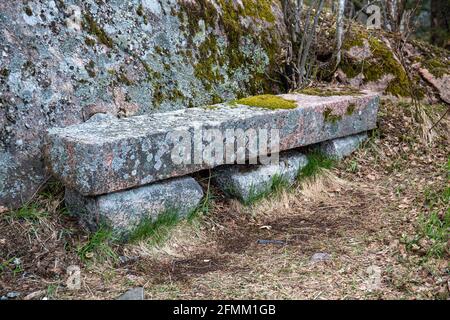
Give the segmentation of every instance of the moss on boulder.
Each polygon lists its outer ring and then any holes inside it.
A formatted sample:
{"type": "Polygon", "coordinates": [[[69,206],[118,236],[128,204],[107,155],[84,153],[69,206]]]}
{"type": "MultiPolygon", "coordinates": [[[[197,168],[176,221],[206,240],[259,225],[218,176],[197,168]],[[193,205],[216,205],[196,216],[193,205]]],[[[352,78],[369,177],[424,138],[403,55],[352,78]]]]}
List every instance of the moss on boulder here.
{"type": "Polygon", "coordinates": [[[310,88],[299,89],[301,90],[296,90],[295,93],[299,93],[308,95],[319,96],[343,96],[360,95],[363,93],[359,90],[351,87],[339,88],[332,88],[308,87],[310,88]]]}
{"type": "Polygon", "coordinates": [[[391,48],[383,41],[359,30],[355,32],[345,41],[343,46],[346,50],[340,67],[347,77],[354,78],[361,74],[363,75],[363,83],[365,84],[382,80],[385,75],[393,75],[386,87],[385,92],[397,96],[410,96],[410,89],[407,74],[400,62],[396,58],[391,48]],[[347,52],[355,47],[359,47],[362,51],[367,42],[369,52],[366,54],[371,56],[365,59],[355,59],[347,52]]]}
{"type": "Polygon", "coordinates": [[[240,99],[235,101],[235,103],[243,105],[268,109],[274,110],[281,109],[293,109],[297,107],[297,103],[294,101],[285,99],[279,96],[266,94],[267,95],[259,95],[240,99]]]}
{"type": "Polygon", "coordinates": [[[450,52],[416,40],[407,42],[404,46],[408,53],[404,55],[402,64],[394,48],[400,40],[394,35],[378,31],[370,31],[359,25],[353,25],[347,34],[343,46],[343,56],[339,68],[351,84],[360,88],[365,88],[377,90],[382,89],[385,93],[400,97],[413,97],[421,99],[434,95],[432,91],[423,80],[418,72],[417,64],[426,69],[437,78],[450,74],[450,52]],[[408,71],[403,67],[407,67],[408,71]]]}

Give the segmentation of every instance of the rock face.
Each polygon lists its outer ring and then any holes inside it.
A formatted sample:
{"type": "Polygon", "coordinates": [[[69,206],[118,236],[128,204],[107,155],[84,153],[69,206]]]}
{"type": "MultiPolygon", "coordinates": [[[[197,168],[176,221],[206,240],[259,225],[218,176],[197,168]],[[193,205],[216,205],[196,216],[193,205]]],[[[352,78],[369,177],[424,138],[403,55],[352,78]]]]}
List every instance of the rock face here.
{"type": "Polygon", "coordinates": [[[358,148],[360,144],[368,138],[367,133],[363,132],[365,133],[358,134],[336,139],[331,140],[323,142],[318,145],[318,149],[324,154],[332,158],[341,159],[351,154],[358,148]]]}
{"type": "Polygon", "coordinates": [[[280,21],[281,12],[277,1],[259,0],[232,1],[216,0],[139,0],[117,1],[75,0],[0,1],[0,211],[17,206],[30,198],[48,175],[43,168],[41,148],[44,129],[55,126],[62,127],[83,122],[95,113],[101,112],[123,117],[204,105],[264,91],[279,91],[275,79],[277,66],[274,62],[285,34],[280,21]]]}
{"type": "MultiPolygon", "coordinates": [[[[227,138],[229,132],[253,130],[259,135],[264,130],[278,132],[280,151],[291,149],[362,132],[375,128],[379,101],[378,94],[367,93],[356,96],[331,96],[327,97],[298,94],[288,94],[279,96],[294,103],[294,109],[279,109],[271,110],[263,108],[228,104],[202,108],[193,108],[175,111],[100,122],[89,122],[64,128],[53,128],[48,131],[46,153],[49,165],[54,175],[68,187],[84,195],[98,195],[143,185],[156,181],[182,175],[228,163],[225,154],[226,142],[237,136],[227,138]],[[209,136],[204,133],[212,131],[215,135],[209,136]]],[[[236,152],[234,142],[231,148],[236,152]]],[[[259,138],[259,148],[263,139],[259,138]]]]}
{"type": "Polygon", "coordinates": [[[279,163],[266,165],[253,165],[249,166],[243,165],[234,165],[221,167],[213,171],[213,175],[215,182],[221,189],[227,193],[237,197],[245,203],[251,201],[251,199],[270,191],[273,186],[274,178],[282,179],[282,182],[290,185],[294,183],[298,174],[299,170],[306,166],[308,162],[307,157],[298,151],[288,151],[280,156],[279,163]]]}
{"type": "MultiPolygon", "coordinates": [[[[337,79],[341,82],[356,88],[380,92],[399,97],[414,97],[427,103],[435,103],[441,99],[448,103],[450,99],[449,93],[450,83],[450,57],[447,50],[416,40],[406,41],[403,45],[400,53],[398,47],[398,40],[394,34],[384,34],[373,38],[367,28],[354,23],[349,29],[343,44],[342,60],[336,73],[337,79]]],[[[327,39],[325,35],[334,33],[325,31],[319,35],[321,43],[326,43],[327,39]]]]}
{"type": "MultiPolygon", "coordinates": [[[[430,72],[426,69],[420,67],[419,72],[424,79],[429,83],[437,90],[440,97],[443,101],[449,104],[450,104],[450,75],[446,74],[442,75],[441,78],[435,76],[430,72]]],[[[450,70],[450,65],[449,68],[450,70]]]]}
{"type": "Polygon", "coordinates": [[[129,231],[145,218],[150,218],[154,220],[159,215],[170,210],[174,210],[180,217],[184,217],[194,210],[199,204],[203,196],[203,192],[199,184],[192,177],[182,177],[184,178],[171,179],[137,188],[109,194],[93,197],[85,197],[70,189],[66,189],[65,198],[66,206],[71,214],[78,216],[81,222],[89,229],[94,230],[98,225],[105,224],[122,233],[129,231]]]}

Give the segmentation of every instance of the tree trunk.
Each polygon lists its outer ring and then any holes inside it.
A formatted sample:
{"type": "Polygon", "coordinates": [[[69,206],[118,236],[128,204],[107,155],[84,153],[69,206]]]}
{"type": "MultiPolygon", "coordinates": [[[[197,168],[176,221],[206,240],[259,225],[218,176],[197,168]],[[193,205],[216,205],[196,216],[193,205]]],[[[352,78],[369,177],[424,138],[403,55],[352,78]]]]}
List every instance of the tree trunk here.
{"type": "Polygon", "coordinates": [[[403,14],[405,10],[406,6],[406,0],[384,0],[384,4],[386,12],[386,27],[388,31],[395,32],[399,32],[402,21],[403,14]]]}
{"type": "Polygon", "coordinates": [[[346,0],[339,0],[338,7],[336,34],[337,46],[336,63],[336,67],[341,61],[341,50],[343,38],[344,22],[344,11],[345,13],[346,0]]]}
{"type": "Polygon", "coordinates": [[[450,49],[450,0],[431,0],[431,42],[435,45],[443,47],[450,49]]]}

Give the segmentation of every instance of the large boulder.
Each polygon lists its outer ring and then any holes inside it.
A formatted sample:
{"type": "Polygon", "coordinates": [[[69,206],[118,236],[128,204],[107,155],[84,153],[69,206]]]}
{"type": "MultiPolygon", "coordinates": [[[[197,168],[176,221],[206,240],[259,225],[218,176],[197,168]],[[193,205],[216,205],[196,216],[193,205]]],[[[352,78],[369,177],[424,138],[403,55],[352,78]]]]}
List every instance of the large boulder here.
{"type": "Polygon", "coordinates": [[[265,91],[279,92],[279,75],[275,61],[285,35],[278,1],[260,0],[140,0],[118,1],[74,0],[54,1],[33,0],[29,1],[0,1],[0,211],[18,206],[31,198],[48,176],[43,167],[41,148],[44,130],[54,126],[62,127],[83,122],[93,114],[101,112],[120,117],[205,105],[265,91]]]}
{"type": "Polygon", "coordinates": [[[342,60],[336,73],[337,80],[355,88],[380,92],[388,95],[405,98],[412,97],[430,104],[440,100],[448,103],[450,98],[448,94],[450,87],[450,51],[416,40],[406,41],[400,47],[398,36],[380,31],[370,31],[361,25],[353,24],[346,35],[343,46],[342,60]]]}

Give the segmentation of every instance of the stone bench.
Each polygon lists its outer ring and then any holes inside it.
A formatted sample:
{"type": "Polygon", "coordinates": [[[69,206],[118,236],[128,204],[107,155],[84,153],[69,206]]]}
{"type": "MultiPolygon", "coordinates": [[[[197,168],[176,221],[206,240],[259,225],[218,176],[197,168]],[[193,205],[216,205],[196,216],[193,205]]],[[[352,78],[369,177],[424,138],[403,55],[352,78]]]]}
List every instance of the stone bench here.
{"type": "MultiPolygon", "coordinates": [[[[111,215],[111,207],[102,211],[98,204],[108,205],[118,198],[128,199],[126,193],[161,180],[185,176],[198,171],[244,160],[253,163],[262,155],[260,146],[266,144],[266,152],[275,154],[279,152],[329,141],[322,149],[330,153],[334,149],[331,140],[363,133],[376,127],[379,97],[376,93],[365,92],[355,96],[315,96],[300,94],[285,94],[277,97],[293,103],[293,108],[284,109],[256,107],[234,103],[187,109],[170,112],[144,115],[121,119],[101,116],[99,120],[62,128],[49,128],[46,138],[45,158],[52,173],[71,191],[67,197],[69,205],[74,203],[88,216],[106,212],[105,216],[111,215]],[[256,134],[257,145],[250,144],[251,134],[256,134]],[[238,138],[243,136],[246,143],[238,144],[238,138]],[[90,200],[82,202],[83,196],[90,200]],[[108,196],[116,192],[119,196],[108,196]],[[266,132],[261,137],[260,132],[266,132]]],[[[189,186],[196,195],[199,189],[191,183],[187,183],[183,192],[188,193],[189,186]]],[[[133,212],[149,210],[144,206],[133,206],[133,212]]],[[[359,137],[351,141],[360,141],[359,137]]],[[[342,152],[348,154],[348,148],[342,152]]],[[[338,145],[349,145],[342,142],[338,145]]]]}

